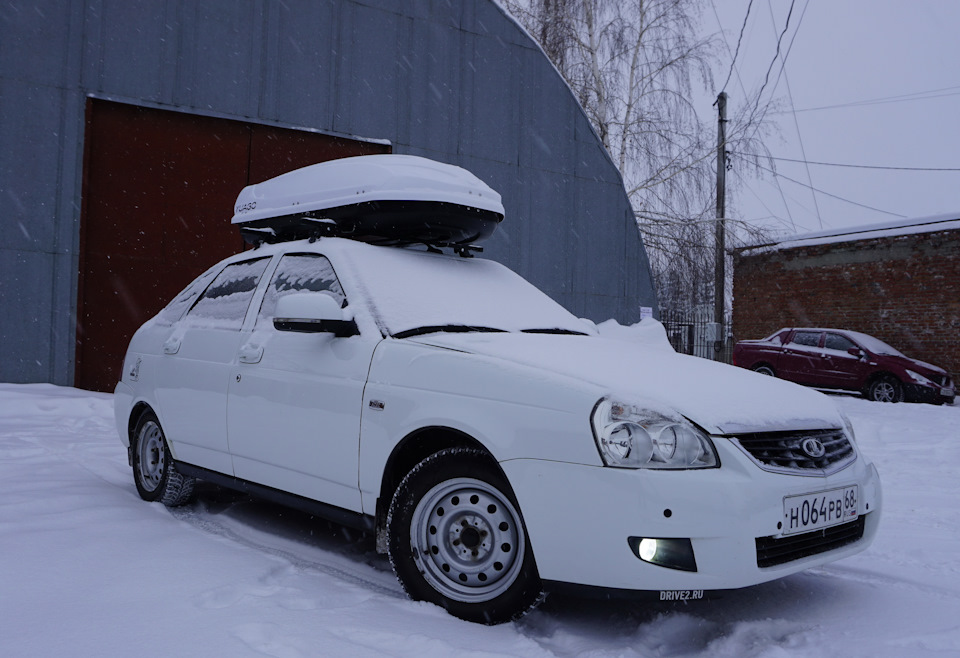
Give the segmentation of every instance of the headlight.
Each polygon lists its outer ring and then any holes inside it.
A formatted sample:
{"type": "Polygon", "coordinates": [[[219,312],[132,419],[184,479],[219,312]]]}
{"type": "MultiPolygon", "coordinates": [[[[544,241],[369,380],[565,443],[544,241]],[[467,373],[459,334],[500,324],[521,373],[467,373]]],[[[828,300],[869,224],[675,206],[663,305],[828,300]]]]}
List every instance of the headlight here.
{"type": "Polygon", "coordinates": [[[604,399],[597,404],[592,419],[595,440],[605,466],[624,468],[674,469],[714,468],[718,466],[718,460],[713,445],[708,437],[687,422],[670,419],[658,414],[653,414],[610,399],[604,399]]]}
{"type": "Polygon", "coordinates": [[[842,410],[838,408],[838,411],[843,421],[844,425],[847,435],[850,440],[855,446],[856,440],[854,428],[852,422],[846,413],[842,410]]]}
{"type": "Polygon", "coordinates": [[[939,386],[936,383],[926,377],[908,369],[906,369],[906,372],[911,379],[916,383],[924,386],[936,388],[939,386]]]}

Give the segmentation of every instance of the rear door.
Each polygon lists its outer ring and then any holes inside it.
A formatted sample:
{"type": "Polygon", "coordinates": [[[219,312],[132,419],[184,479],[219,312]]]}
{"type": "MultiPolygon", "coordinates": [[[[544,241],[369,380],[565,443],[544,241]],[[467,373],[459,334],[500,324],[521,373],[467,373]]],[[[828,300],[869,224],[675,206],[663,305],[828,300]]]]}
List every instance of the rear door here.
{"type": "Polygon", "coordinates": [[[177,325],[163,346],[159,362],[156,394],[163,414],[162,423],[172,451],[178,460],[227,474],[232,473],[226,425],[227,392],[241,338],[241,328],[251,301],[270,258],[263,257],[238,262],[226,266],[207,287],[177,325]]]}
{"type": "Polygon", "coordinates": [[[824,385],[818,383],[821,366],[821,352],[820,347],[823,336],[823,331],[796,330],[784,346],[778,365],[777,373],[779,377],[800,383],[815,385],[824,385]]]}

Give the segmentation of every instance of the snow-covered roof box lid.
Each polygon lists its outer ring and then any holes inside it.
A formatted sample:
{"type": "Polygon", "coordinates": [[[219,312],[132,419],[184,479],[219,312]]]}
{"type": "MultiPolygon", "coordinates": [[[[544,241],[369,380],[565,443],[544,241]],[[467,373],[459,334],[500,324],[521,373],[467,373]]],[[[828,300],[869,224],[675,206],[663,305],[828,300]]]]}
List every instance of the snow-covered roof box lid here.
{"type": "Polygon", "coordinates": [[[494,232],[504,214],[500,195],[466,169],[416,156],[387,154],[345,158],[308,166],[244,188],[238,196],[232,221],[250,241],[275,242],[329,234],[382,243],[424,243],[442,246],[467,244],[486,238],[494,232]]]}

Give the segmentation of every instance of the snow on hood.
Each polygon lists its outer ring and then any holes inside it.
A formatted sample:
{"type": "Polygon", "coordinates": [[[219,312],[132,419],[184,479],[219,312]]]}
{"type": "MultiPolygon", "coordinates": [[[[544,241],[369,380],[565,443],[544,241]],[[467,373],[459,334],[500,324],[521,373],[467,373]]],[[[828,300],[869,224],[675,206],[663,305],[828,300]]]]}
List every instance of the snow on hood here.
{"type": "Polygon", "coordinates": [[[607,320],[596,325],[597,330],[602,337],[614,340],[621,340],[653,349],[671,352],[675,351],[668,338],[663,324],[652,318],[646,318],[634,325],[621,325],[614,319],[607,320]]]}
{"type": "Polygon", "coordinates": [[[595,384],[606,394],[665,413],[672,411],[686,417],[713,434],[732,434],[755,431],[800,430],[843,427],[843,420],[833,402],[827,396],[808,388],[732,366],[624,341],[592,336],[509,334],[438,334],[421,337],[419,342],[471,352],[526,365],[595,384]]]}
{"type": "MultiPolygon", "coordinates": [[[[942,375],[948,375],[947,371],[942,368],[935,365],[905,356],[894,357],[892,358],[897,358],[903,362],[905,368],[916,371],[921,375],[926,374],[922,371],[924,370],[942,375]]],[[[889,354],[887,358],[891,358],[889,354]]]]}

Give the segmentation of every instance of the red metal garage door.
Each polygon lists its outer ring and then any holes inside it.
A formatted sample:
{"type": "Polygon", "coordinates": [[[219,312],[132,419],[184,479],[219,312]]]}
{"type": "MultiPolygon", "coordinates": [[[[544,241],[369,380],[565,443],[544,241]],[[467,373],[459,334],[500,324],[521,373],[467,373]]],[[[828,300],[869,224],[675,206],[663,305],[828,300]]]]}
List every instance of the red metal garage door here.
{"type": "Polygon", "coordinates": [[[90,100],[87,109],[81,223],[75,385],[88,390],[111,391],[119,377],[125,348],[134,331],[196,276],[221,259],[244,248],[238,231],[229,224],[235,199],[242,187],[306,165],[347,156],[389,152],[389,147],[313,133],[95,100],[90,100]]]}

